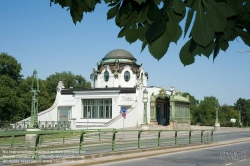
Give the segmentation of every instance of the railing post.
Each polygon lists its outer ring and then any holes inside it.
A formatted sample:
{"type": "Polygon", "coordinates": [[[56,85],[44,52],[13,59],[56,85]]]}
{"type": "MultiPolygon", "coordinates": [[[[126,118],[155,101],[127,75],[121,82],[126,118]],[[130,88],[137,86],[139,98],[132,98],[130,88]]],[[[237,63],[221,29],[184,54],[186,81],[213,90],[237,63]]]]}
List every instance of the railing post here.
{"type": "Polygon", "coordinates": [[[201,143],[203,143],[203,134],[204,130],[201,130],[201,143]]]}
{"type": "Polygon", "coordinates": [[[52,132],[54,129],[54,121],[52,121],[52,132]]]}
{"type": "Polygon", "coordinates": [[[6,131],[8,131],[8,122],[5,123],[6,131]]]}
{"type": "Polygon", "coordinates": [[[189,131],[189,144],[191,144],[191,135],[192,131],[189,131]]]}
{"type": "Polygon", "coordinates": [[[82,153],[82,145],[84,141],[84,136],[85,132],[82,132],[80,135],[80,140],[79,151],[79,155],[83,154],[82,153]]]}
{"type": "Polygon", "coordinates": [[[158,131],[158,148],[160,145],[160,136],[162,131],[158,131]]]}
{"type": "Polygon", "coordinates": [[[47,129],[47,120],[45,123],[45,132],[47,129]]]}
{"type": "Polygon", "coordinates": [[[43,135],[40,135],[40,140],[39,144],[41,145],[43,141],[43,135]]]}
{"type": "Polygon", "coordinates": [[[63,130],[63,145],[65,142],[65,132],[63,130]]]}
{"type": "Polygon", "coordinates": [[[101,134],[100,129],[98,129],[99,133],[99,141],[101,141],[101,134]]]}
{"type": "Polygon", "coordinates": [[[175,145],[177,145],[178,144],[177,139],[177,131],[175,131],[175,145]]]}
{"type": "Polygon", "coordinates": [[[11,143],[11,147],[15,146],[14,145],[14,135],[12,135],[11,143]]]}
{"type": "Polygon", "coordinates": [[[141,132],[143,131],[138,131],[138,149],[140,149],[140,140],[141,132]]]}
{"type": "Polygon", "coordinates": [[[211,142],[213,142],[213,131],[215,130],[212,130],[211,133],[211,142]]]}
{"type": "Polygon", "coordinates": [[[117,131],[114,130],[116,129],[114,129],[112,137],[112,152],[115,152],[115,145],[116,135],[117,131]]]}
{"type": "Polygon", "coordinates": [[[38,153],[40,140],[40,136],[38,133],[36,136],[35,149],[34,160],[36,160],[36,162],[39,158],[39,154],[38,153]]]}

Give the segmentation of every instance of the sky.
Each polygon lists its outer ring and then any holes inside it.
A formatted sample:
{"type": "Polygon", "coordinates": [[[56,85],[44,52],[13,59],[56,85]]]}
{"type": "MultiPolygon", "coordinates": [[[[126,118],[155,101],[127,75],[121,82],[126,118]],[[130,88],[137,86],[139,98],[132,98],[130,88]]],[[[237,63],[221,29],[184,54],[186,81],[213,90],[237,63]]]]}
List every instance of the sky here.
{"type": "MultiPolygon", "coordinates": [[[[107,20],[106,12],[108,11],[107,5],[103,3],[97,5],[93,13],[84,14],[82,22],[75,25],[72,21],[69,12],[57,5],[50,6],[50,0],[27,0],[23,1],[11,0],[7,1],[1,1],[0,10],[0,52],[5,52],[14,57],[22,65],[22,69],[21,73],[25,78],[32,75],[34,69],[38,70],[38,77],[44,79],[57,72],[70,71],[74,74],[83,76],[86,80],[90,81],[90,75],[97,63],[110,51],[116,49],[124,49],[130,52],[137,59],[137,63],[143,63],[143,67],[149,73],[148,86],[156,86],[168,89],[173,86],[182,92],[188,92],[199,100],[203,100],[205,96],[213,96],[217,97],[221,105],[225,104],[232,105],[240,98],[250,99],[250,67],[248,66],[250,61],[250,52],[240,53],[236,52],[239,50],[249,51],[250,49],[239,37],[234,41],[229,43],[230,46],[226,52],[220,51],[218,56],[213,62],[212,55],[209,59],[204,56],[196,56],[194,64],[184,67],[179,58],[179,52],[181,48],[188,39],[181,37],[177,44],[171,43],[167,53],[163,58],[158,61],[149,53],[148,48],[141,52],[141,42],[137,42],[130,44],[126,42],[125,38],[117,38],[120,28],[115,25],[115,19],[107,20]]],[[[181,25],[186,24],[183,21],[181,25]]]]}

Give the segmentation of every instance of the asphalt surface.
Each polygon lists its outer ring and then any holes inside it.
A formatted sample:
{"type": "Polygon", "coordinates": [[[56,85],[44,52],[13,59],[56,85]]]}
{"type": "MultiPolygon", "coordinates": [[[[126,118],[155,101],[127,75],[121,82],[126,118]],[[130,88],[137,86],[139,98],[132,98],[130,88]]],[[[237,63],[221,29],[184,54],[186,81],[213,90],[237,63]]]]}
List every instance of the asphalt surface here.
{"type": "Polygon", "coordinates": [[[242,143],[223,146],[207,148],[198,150],[194,150],[182,152],[179,152],[171,154],[162,155],[146,158],[136,159],[125,161],[108,163],[106,164],[101,164],[97,166],[118,166],[116,165],[123,166],[161,166],[165,165],[170,166],[224,166],[228,165],[233,166],[233,165],[242,166],[250,166],[250,142],[245,142],[247,143],[242,143]]]}

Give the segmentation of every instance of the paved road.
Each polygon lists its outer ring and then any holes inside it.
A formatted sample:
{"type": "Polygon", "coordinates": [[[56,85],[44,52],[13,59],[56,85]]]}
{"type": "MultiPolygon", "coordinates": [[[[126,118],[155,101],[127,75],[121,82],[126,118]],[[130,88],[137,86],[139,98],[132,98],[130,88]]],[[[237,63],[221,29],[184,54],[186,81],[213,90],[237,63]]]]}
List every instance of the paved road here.
{"type": "Polygon", "coordinates": [[[247,143],[243,143],[223,146],[208,148],[199,150],[195,150],[183,152],[180,152],[172,154],[163,155],[147,158],[129,160],[129,161],[116,162],[98,165],[101,166],[118,166],[116,165],[123,166],[161,166],[165,165],[170,166],[222,166],[226,166],[230,165],[231,166],[235,165],[240,166],[249,166],[250,164],[250,142],[245,142],[247,143]]]}
{"type": "MultiPolygon", "coordinates": [[[[214,142],[218,142],[232,140],[243,138],[250,138],[250,130],[245,130],[237,131],[233,130],[230,130],[226,131],[215,131],[214,136],[214,142]]],[[[84,145],[83,147],[84,155],[89,154],[101,153],[110,152],[111,150],[111,143],[105,146],[98,143],[99,144],[95,144],[95,146],[91,145],[91,146],[84,145]]],[[[149,135],[145,135],[142,137],[147,137],[151,138],[150,140],[145,142],[141,141],[141,148],[154,147],[158,146],[157,145],[157,138],[155,134],[151,134],[149,135]]],[[[129,149],[137,149],[138,143],[135,141],[134,143],[128,142],[124,147],[124,143],[121,142],[121,139],[119,145],[117,141],[116,147],[116,151],[124,150],[129,149]]],[[[173,146],[174,144],[174,135],[172,134],[165,134],[167,135],[162,135],[161,140],[161,146],[173,146]]],[[[64,154],[67,156],[78,155],[78,153],[72,153],[73,151],[76,152],[79,150],[79,145],[71,145],[67,148],[69,148],[71,152],[70,154],[64,154]]],[[[186,135],[178,136],[178,144],[188,144],[188,134],[184,134],[186,135]]],[[[210,143],[211,139],[210,137],[210,133],[204,132],[204,140],[203,138],[204,143],[210,143]],[[207,138],[208,135],[208,140],[207,138]]],[[[192,143],[200,143],[200,133],[195,133],[198,135],[192,135],[197,139],[192,139],[192,143]]],[[[63,157],[63,155],[61,154],[55,154],[55,155],[63,157]]],[[[31,158],[27,158],[27,160],[32,160],[31,158]]],[[[40,151],[44,149],[40,147],[40,151]]],[[[42,155],[41,157],[40,155],[40,159],[43,159],[42,155]]],[[[51,147],[50,143],[47,146],[51,147]]],[[[61,149],[56,149],[52,148],[55,150],[59,150],[61,149]]],[[[61,148],[65,149],[65,146],[61,148]]],[[[130,135],[127,135],[127,139],[128,137],[130,135]]],[[[33,151],[33,146],[32,149],[33,151]]],[[[0,164],[1,166],[1,161],[0,164]]]]}

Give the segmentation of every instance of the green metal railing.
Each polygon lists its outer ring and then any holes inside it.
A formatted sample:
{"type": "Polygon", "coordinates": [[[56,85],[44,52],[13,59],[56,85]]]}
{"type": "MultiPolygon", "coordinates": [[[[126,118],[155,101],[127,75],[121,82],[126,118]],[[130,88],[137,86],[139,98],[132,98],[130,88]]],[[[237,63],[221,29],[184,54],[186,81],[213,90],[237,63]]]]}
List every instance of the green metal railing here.
{"type": "Polygon", "coordinates": [[[55,155],[58,157],[81,156],[87,154],[91,154],[111,152],[121,151],[133,149],[139,149],[157,147],[167,147],[171,148],[171,146],[194,144],[201,144],[213,142],[213,130],[127,130],[105,129],[94,129],[90,130],[68,130],[56,131],[58,130],[50,131],[32,131],[0,132],[0,148],[3,150],[0,153],[0,161],[16,159],[18,155],[20,159],[25,157],[28,160],[39,160],[52,159],[50,158],[45,158],[46,155],[55,155]],[[25,135],[27,136],[33,134],[35,138],[30,140],[25,139],[25,135]],[[3,152],[13,152],[8,154],[3,152]]]}
{"type": "MultiPolygon", "coordinates": [[[[71,126],[69,125],[71,124],[70,121],[38,121],[38,128],[42,130],[61,130],[70,129],[71,126]]],[[[4,121],[0,121],[0,131],[20,131],[28,129],[30,124],[30,121],[16,122],[4,121]]]]}

